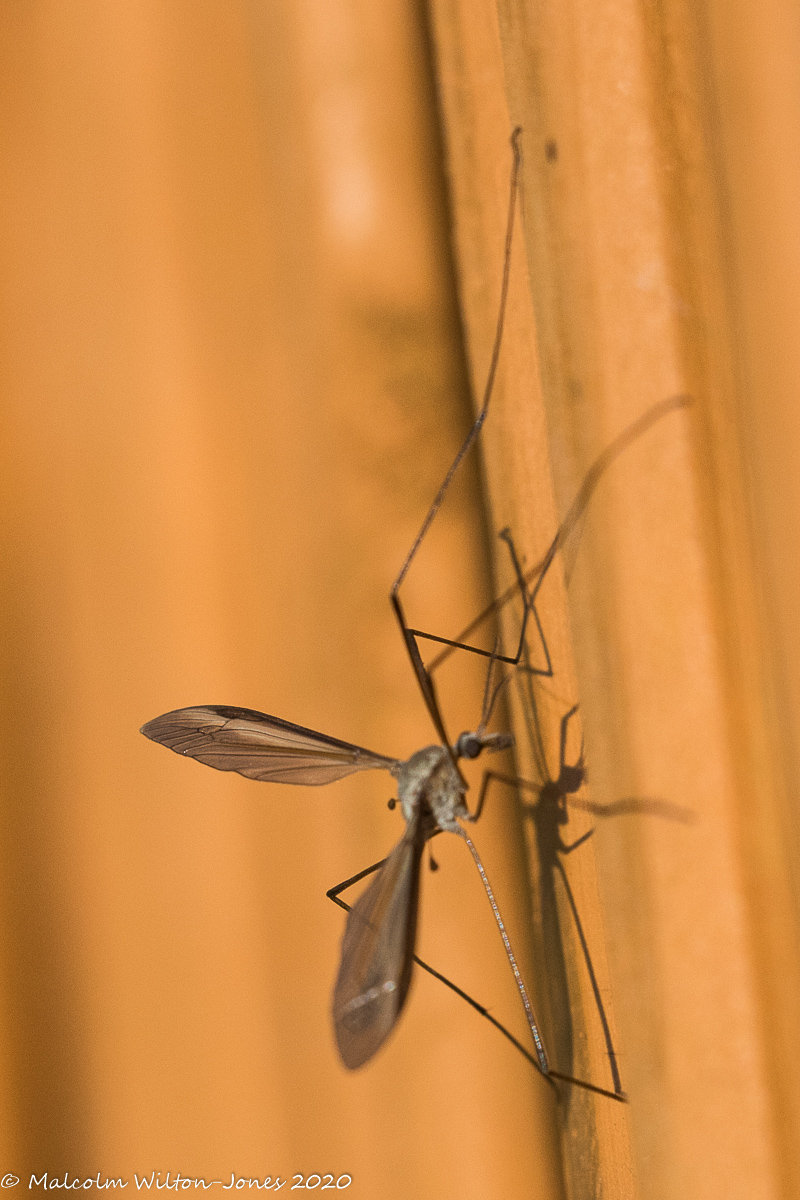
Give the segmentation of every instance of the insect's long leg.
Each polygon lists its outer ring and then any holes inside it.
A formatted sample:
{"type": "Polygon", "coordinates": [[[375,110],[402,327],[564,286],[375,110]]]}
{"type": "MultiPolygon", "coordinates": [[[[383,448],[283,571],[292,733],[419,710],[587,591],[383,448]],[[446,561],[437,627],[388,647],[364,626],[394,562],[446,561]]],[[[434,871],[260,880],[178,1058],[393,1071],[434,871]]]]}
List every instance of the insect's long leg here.
{"type": "Polygon", "coordinates": [[[627,1095],[621,1091],[612,1091],[551,1069],[545,1076],[537,1060],[502,1023],[497,1020],[491,1012],[446,977],[425,963],[415,955],[413,960],[431,975],[453,991],[493,1025],[526,1059],[543,1077],[552,1087],[554,1079],[608,1098],[627,1103],[627,1095]]]}
{"type": "MultiPolygon", "coordinates": [[[[516,667],[525,658],[523,669],[529,674],[552,678],[553,669],[548,646],[534,598],[530,597],[510,530],[506,528],[498,535],[507,544],[523,605],[523,614],[516,653],[512,657],[498,653],[497,640],[491,651],[465,645],[459,647],[456,643],[447,643],[453,648],[461,648],[489,658],[490,662],[487,678],[482,716],[479,728],[484,730],[499,692],[511,676],[500,682],[492,695],[490,691],[492,672],[495,663],[502,663],[516,667]],[[529,617],[532,612],[546,664],[543,668],[530,665],[526,636],[529,617]]],[[[435,707],[431,712],[437,729],[443,737],[443,728],[438,722],[439,711],[435,699],[434,686],[431,674],[424,667],[415,638],[416,634],[434,641],[447,640],[406,627],[403,619],[404,633],[411,658],[424,695],[430,695],[435,707]]],[[[393,597],[393,602],[402,619],[402,610],[397,597],[393,597]]],[[[542,575],[537,582],[536,591],[542,582],[542,575]]]]}
{"type": "MultiPolygon", "coordinates": [[[[626,1103],[627,1097],[617,1085],[618,1081],[615,1070],[614,1075],[615,1091],[611,1092],[607,1090],[550,1069],[540,1032],[534,1014],[531,1002],[517,963],[516,958],[483,864],[473,843],[463,829],[456,830],[466,843],[476,865],[491,905],[517,985],[536,1050],[540,1071],[547,1077],[560,1080],[626,1103]]],[[[603,1013],[604,1029],[606,1024],[603,1013]]],[[[601,1003],[598,993],[598,1003],[601,1003]]]]}
{"type": "MultiPolygon", "coordinates": [[[[444,645],[445,649],[432,659],[428,669],[432,673],[442,665],[457,648],[486,657],[489,653],[482,648],[470,645],[465,640],[488,620],[502,610],[509,601],[520,592],[517,581],[506,589],[460,632],[455,640],[442,637],[415,630],[416,636],[444,645]]],[[[524,575],[525,582],[529,582],[534,579],[543,559],[524,575]]]]}
{"type": "Polygon", "coordinates": [[[351,912],[351,907],[339,898],[340,893],[377,871],[388,861],[384,859],[364,869],[355,875],[330,889],[326,892],[326,896],[336,904],[347,912],[351,912]]]}
{"type": "Polygon", "coordinates": [[[492,671],[495,660],[491,659],[487,673],[487,677],[480,721],[478,727],[478,732],[484,733],[491,718],[496,703],[502,691],[510,682],[513,677],[510,673],[502,678],[491,689],[492,671]]]}
{"type": "MultiPolygon", "coordinates": [[[[548,1082],[552,1087],[554,1079],[615,1100],[625,1100],[624,1093],[611,1091],[556,1071],[543,1071],[541,1062],[524,1047],[520,1041],[485,1007],[447,977],[414,954],[413,961],[422,969],[442,983],[467,1003],[484,1018],[489,1021],[548,1082]]],[[[349,914],[352,907],[340,898],[341,893],[380,869],[387,860],[383,859],[359,872],[326,892],[327,897],[349,914]]]]}
{"type": "Polygon", "coordinates": [[[515,955],[484,867],[474,844],[463,829],[456,827],[456,831],[464,840],[472,856],[489,900],[520,995],[542,1073],[546,1075],[551,1074],[546,1053],[530,999],[517,963],[515,955]]]}
{"type": "Polygon", "coordinates": [[[532,782],[492,770],[485,770],[475,811],[471,821],[476,822],[480,817],[484,806],[486,795],[490,784],[494,779],[511,787],[534,791],[538,795],[540,788],[532,782]]]}
{"type": "MultiPolygon", "coordinates": [[[[503,272],[500,302],[491,359],[480,412],[451,465],[391,589],[390,598],[425,702],[442,744],[451,749],[431,678],[422,661],[416,641],[416,632],[408,626],[398,593],[418,550],[442,504],[453,478],[463,459],[477,438],[487,416],[496,376],[506,311],[510,277],[512,244],[519,183],[521,156],[518,142],[522,131],[518,126],[511,137],[512,161],[508,215],[506,229],[503,272]]],[[[450,750],[453,766],[458,771],[456,759],[450,750]]]]}
{"type": "MultiPolygon", "coordinates": [[[[461,649],[512,666],[517,666],[522,655],[529,616],[532,610],[547,660],[547,667],[543,670],[535,670],[535,673],[551,677],[553,673],[539,616],[534,604],[530,600],[526,584],[526,578],[521,569],[509,530],[505,528],[498,536],[508,544],[516,577],[516,584],[506,591],[500,599],[484,611],[467,629],[460,637],[465,636],[496,610],[500,603],[506,601],[519,592],[523,605],[523,614],[517,650],[513,657],[497,653],[496,647],[491,651],[468,644],[460,640],[454,640],[413,628],[407,629],[406,634],[444,645],[448,648],[433,660],[429,669],[431,673],[454,649],[461,649]]],[[[537,589],[541,580],[537,584],[537,589]]]]}
{"type": "MultiPolygon", "coordinates": [[[[368,867],[341,883],[328,890],[325,895],[336,904],[347,912],[351,912],[351,907],[338,898],[342,892],[379,870],[388,859],[384,859],[368,867]]],[[[428,844],[435,837],[440,835],[444,830],[436,829],[431,831],[427,839],[428,844]]]]}
{"type": "Polygon", "coordinates": [[[512,134],[511,143],[513,156],[511,174],[509,203],[505,241],[504,262],[500,304],[490,365],[481,410],[449,469],[418,534],[405,560],[392,588],[392,595],[398,591],[423,540],[443,501],[450,484],[462,460],[477,437],[486,418],[493,390],[502,339],[510,277],[511,253],[521,159],[519,144],[521,128],[517,127],[512,134]]]}
{"type": "Polygon", "coordinates": [[[390,598],[402,632],[412,666],[421,690],[422,695],[441,743],[448,748],[452,764],[460,779],[464,782],[463,777],[452,749],[440,710],[433,680],[424,665],[413,633],[407,626],[398,593],[393,589],[390,598]]]}
{"type": "MultiPolygon", "coordinates": [[[[466,1002],[498,1029],[535,1068],[549,1080],[549,1074],[543,1071],[540,1063],[518,1040],[509,1030],[482,1005],[452,981],[427,963],[414,953],[413,960],[417,965],[446,986],[466,1002]]],[[[352,907],[340,898],[341,893],[380,869],[387,860],[383,859],[359,872],[326,892],[327,897],[349,914],[352,907]]],[[[585,1086],[592,1090],[602,1090],[567,1077],[555,1076],[580,1086],[585,1086]]]]}
{"type": "MultiPolygon", "coordinates": [[[[564,1078],[552,1072],[544,1074],[536,1057],[528,1051],[516,1037],[482,1005],[445,976],[414,955],[414,961],[432,976],[449,988],[465,1001],[505,1036],[535,1069],[552,1085],[552,1078],[564,1078]]],[[[579,1081],[568,1080],[568,1082],[574,1082],[581,1086],[588,1086],[593,1090],[590,1085],[584,1085],[579,1081]]]]}
{"type": "MultiPolygon", "coordinates": [[[[691,396],[680,394],[666,399],[655,404],[617,436],[596,459],[587,474],[545,555],[522,575],[526,583],[534,583],[530,598],[534,601],[554,557],[567,541],[583,516],[603,476],[616,459],[634,442],[667,414],[689,406],[692,402],[691,396]]],[[[419,630],[413,630],[414,635],[441,644],[445,647],[429,664],[428,671],[432,673],[457,649],[485,656],[491,653],[482,648],[471,645],[467,640],[488,620],[497,614],[520,590],[516,581],[490,604],[453,639],[435,636],[419,630]]]]}
{"type": "Polygon", "coordinates": [[[496,660],[496,654],[500,638],[496,638],[492,654],[491,654],[486,676],[480,721],[477,728],[481,731],[485,729],[495,703],[496,697],[503,685],[504,681],[500,680],[493,694],[492,687],[492,682],[496,660]]]}

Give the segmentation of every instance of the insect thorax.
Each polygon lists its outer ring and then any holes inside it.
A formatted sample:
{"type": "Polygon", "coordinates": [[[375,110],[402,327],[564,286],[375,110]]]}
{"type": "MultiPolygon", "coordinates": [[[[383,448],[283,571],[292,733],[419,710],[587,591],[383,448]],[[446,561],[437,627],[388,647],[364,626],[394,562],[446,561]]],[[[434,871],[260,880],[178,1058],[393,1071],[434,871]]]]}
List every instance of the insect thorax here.
{"type": "Polygon", "coordinates": [[[457,820],[466,816],[468,811],[463,801],[464,785],[455,770],[447,750],[441,745],[431,745],[417,752],[397,768],[398,796],[406,822],[410,821],[418,807],[424,803],[438,827],[451,830],[457,825],[457,820]]]}

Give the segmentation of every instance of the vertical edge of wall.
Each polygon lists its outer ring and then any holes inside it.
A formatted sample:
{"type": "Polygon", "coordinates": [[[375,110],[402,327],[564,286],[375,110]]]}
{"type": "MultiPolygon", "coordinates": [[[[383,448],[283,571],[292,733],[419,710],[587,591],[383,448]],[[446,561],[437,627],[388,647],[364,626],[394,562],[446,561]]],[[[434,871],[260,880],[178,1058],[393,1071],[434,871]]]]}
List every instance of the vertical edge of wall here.
{"type": "MultiPolygon", "coordinates": [[[[484,392],[498,312],[512,155],[509,139],[513,126],[506,99],[500,33],[494,9],[457,0],[434,0],[431,17],[449,169],[455,245],[468,356],[477,403],[484,392]]],[[[552,1068],[612,1091],[619,1086],[618,1064],[611,1065],[609,1049],[617,1044],[592,843],[582,846],[562,878],[556,856],[544,847],[560,834],[556,813],[546,810],[536,792],[519,791],[528,848],[534,1001],[552,1068]],[[575,902],[580,928],[570,907],[575,902]]],[[[514,582],[508,548],[495,535],[508,526],[527,573],[543,557],[559,523],[549,459],[546,415],[540,380],[536,325],[527,275],[524,217],[530,201],[528,182],[533,144],[524,127],[521,139],[524,177],[512,250],[510,295],[497,379],[482,437],[497,592],[514,582]]],[[[544,689],[529,690],[520,675],[508,693],[516,738],[516,766],[522,778],[540,784],[545,781],[533,726],[543,734],[547,776],[558,776],[560,722],[575,701],[577,693],[561,561],[557,559],[536,602],[555,675],[544,689]]],[[[563,1186],[570,1197],[588,1197],[606,1192],[624,1198],[637,1196],[627,1106],[586,1090],[565,1087],[554,1117],[560,1129],[563,1186]]],[[[519,634],[520,606],[510,602],[503,610],[504,649],[513,653],[519,634]]],[[[572,841],[589,831],[591,823],[583,814],[571,822],[566,836],[572,841]]],[[[568,760],[580,757],[580,726],[576,721],[570,728],[568,760]]],[[[544,665],[544,648],[534,632],[528,638],[533,662],[544,665]]]]}
{"type": "MultiPolygon", "coordinates": [[[[691,408],[670,414],[634,443],[601,483],[589,513],[571,586],[569,607],[593,800],[656,797],[692,810],[693,824],[636,814],[599,823],[594,838],[608,945],[624,1085],[630,1094],[633,1162],[626,1157],[626,1123],[589,1115],[580,1099],[569,1118],[565,1170],[572,1195],[614,1179],[618,1193],[663,1197],[797,1194],[797,1104],[789,1065],[797,1060],[800,981],[792,890],[792,849],[785,780],[791,777],[791,746],[776,720],[792,663],[764,618],[760,590],[781,588],[775,569],[758,576],[775,545],[764,532],[776,454],[755,456],[748,441],[758,410],[769,419],[780,398],[747,362],[750,380],[765,386],[756,403],[743,387],[741,332],[759,282],[742,299],[742,211],[755,223],[727,103],[736,88],[722,14],[703,31],[695,10],[678,0],[653,7],[619,0],[603,5],[500,2],[498,14],[469,0],[432,0],[467,336],[476,393],[489,361],[510,128],[523,126],[525,239],[534,318],[526,334],[521,296],[511,315],[496,408],[486,427],[486,467],[495,528],[509,522],[528,546],[540,549],[556,519],[547,505],[550,472],[562,515],[597,453],[654,405],[672,395],[691,394],[691,408]],[[761,502],[751,507],[746,458],[761,502]],[[546,418],[537,409],[540,375],[546,418]]],[[[570,975],[570,1004],[585,1017],[580,979],[570,975]]],[[[751,319],[745,342],[752,360],[759,333],[751,319]]],[[[577,1053],[576,1074],[591,1065],[577,1053]]]]}

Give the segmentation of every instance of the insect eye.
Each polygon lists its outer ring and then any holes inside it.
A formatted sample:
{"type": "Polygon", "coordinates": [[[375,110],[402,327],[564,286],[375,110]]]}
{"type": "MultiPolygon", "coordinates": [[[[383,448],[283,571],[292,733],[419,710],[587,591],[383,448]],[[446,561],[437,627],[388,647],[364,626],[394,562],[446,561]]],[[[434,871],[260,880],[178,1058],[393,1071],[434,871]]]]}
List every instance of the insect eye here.
{"type": "Polygon", "coordinates": [[[461,757],[469,759],[474,759],[481,753],[482,745],[478,738],[474,733],[464,732],[459,737],[455,747],[457,757],[461,757]]]}

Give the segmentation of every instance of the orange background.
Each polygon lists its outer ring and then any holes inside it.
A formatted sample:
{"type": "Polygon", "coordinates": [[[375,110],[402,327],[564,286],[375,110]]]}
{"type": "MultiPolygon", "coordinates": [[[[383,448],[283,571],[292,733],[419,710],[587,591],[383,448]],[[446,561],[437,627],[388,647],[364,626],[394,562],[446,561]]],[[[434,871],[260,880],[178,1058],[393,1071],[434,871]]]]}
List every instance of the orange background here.
{"type": "MultiPolygon", "coordinates": [[[[5,6],[0,16],[2,397],[0,404],[2,883],[0,887],[0,1172],[80,1176],[351,1174],[349,1194],[367,1197],[791,1197],[798,1188],[797,736],[800,688],[797,520],[800,105],[797,14],[788,2],[646,6],[634,0],[432,1],[294,0],[109,5],[80,1],[5,6]],[[406,756],[433,736],[388,605],[388,590],[470,419],[470,396],[483,386],[499,290],[511,127],[523,125],[524,181],[504,362],[485,440],[488,517],[470,465],[403,590],[411,623],[436,632],[455,632],[493,595],[486,564],[505,521],[535,562],[597,452],[655,401],[688,390],[693,410],[630,452],[593,508],[558,643],[570,703],[579,693],[593,795],[657,795],[693,809],[693,830],[632,820],[604,823],[575,871],[632,1102],[628,1111],[580,1096],[557,1115],[546,1087],[488,1025],[433,981],[418,976],[399,1030],[374,1064],[349,1075],[336,1060],[328,1010],[344,919],[324,891],[387,853],[402,829],[389,777],[365,775],[316,791],[263,786],[180,761],[138,735],[141,723],[179,705],[222,702],[261,709],[390,755],[406,756]]],[[[462,846],[444,836],[435,844],[442,871],[424,877],[420,952],[525,1036],[519,1006],[485,898],[462,846]]],[[[518,808],[499,793],[475,833],[529,981],[548,992],[532,953],[518,808]]],[[[438,681],[451,734],[476,725],[484,679],[479,665],[452,662],[438,681]]],[[[584,980],[569,1013],[584,1041],[593,1037],[584,980]]]]}

